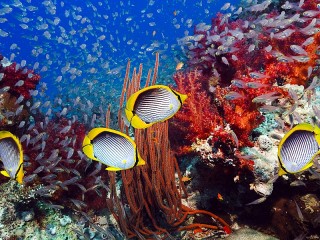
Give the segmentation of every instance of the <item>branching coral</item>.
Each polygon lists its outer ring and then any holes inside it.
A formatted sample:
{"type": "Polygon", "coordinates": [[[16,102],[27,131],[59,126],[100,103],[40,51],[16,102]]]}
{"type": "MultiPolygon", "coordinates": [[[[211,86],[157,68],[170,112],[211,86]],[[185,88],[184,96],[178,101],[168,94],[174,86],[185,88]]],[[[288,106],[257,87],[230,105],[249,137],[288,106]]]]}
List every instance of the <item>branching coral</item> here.
{"type": "Polygon", "coordinates": [[[225,101],[224,97],[219,94],[225,89],[215,86],[215,93],[207,91],[202,84],[202,80],[203,74],[199,71],[195,70],[187,73],[178,72],[174,77],[178,91],[187,94],[188,98],[179,112],[175,116],[170,126],[170,140],[177,154],[184,154],[188,153],[192,150],[200,154],[204,162],[208,165],[213,165],[216,163],[229,164],[226,158],[234,161],[231,163],[238,167],[249,167],[251,170],[253,162],[241,160],[239,151],[237,147],[250,143],[249,138],[250,132],[261,123],[262,118],[259,119],[260,114],[257,110],[243,116],[240,107],[234,112],[234,105],[225,101]]]}
{"type": "MultiPolygon", "coordinates": [[[[43,104],[40,99],[34,101],[33,97],[37,95],[36,85],[41,77],[25,67],[21,68],[19,64],[11,63],[6,59],[1,62],[0,73],[1,79],[0,84],[1,90],[1,96],[0,103],[1,113],[4,117],[0,126],[11,131],[20,138],[23,146],[25,175],[24,180],[24,189],[28,189],[35,202],[44,202],[47,207],[57,210],[66,208],[72,210],[82,216],[95,227],[98,228],[93,222],[88,213],[90,211],[103,209],[107,207],[106,202],[108,189],[107,184],[108,173],[103,169],[101,164],[90,160],[82,153],[82,143],[86,130],[86,122],[82,123],[78,121],[78,117],[75,115],[68,119],[66,115],[70,102],[66,102],[64,109],[59,106],[53,106],[48,100],[43,104]],[[44,115],[42,110],[48,111],[44,115]]],[[[104,232],[100,229],[101,235],[110,236],[104,232]]],[[[1,182],[9,179],[1,176],[1,182]]],[[[94,119],[92,115],[91,125],[95,124],[94,119]]]]}
{"type": "Polygon", "coordinates": [[[202,139],[208,137],[211,132],[218,130],[222,132],[223,130],[223,120],[220,115],[216,106],[212,103],[213,99],[211,99],[209,93],[204,90],[200,80],[201,72],[196,70],[185,74],[181,72],[178,73],[173,77],[177,85],[177,90],[188,95],[188,99],[181,110],[176,114],[170,134],[172,136],[171,140],[175,143],[179,143],[180,146],[189,145],[198,138],[202,139]]]}

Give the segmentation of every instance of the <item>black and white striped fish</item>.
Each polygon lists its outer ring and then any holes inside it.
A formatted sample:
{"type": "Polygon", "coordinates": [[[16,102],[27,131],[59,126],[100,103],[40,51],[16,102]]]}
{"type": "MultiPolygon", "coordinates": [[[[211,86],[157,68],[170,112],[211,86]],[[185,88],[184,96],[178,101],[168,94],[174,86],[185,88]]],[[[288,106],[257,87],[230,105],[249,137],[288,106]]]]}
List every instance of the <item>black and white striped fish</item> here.
{"type": "Polygon", "coordinates": [[[144,88],[131,95],[127,102],[126,107],[124,111],[125,122],[137,129],[147,128],[153,124],[159,122],[164,121],[172,117],[180,108],[187,97],[187,95],[181,94],[164,85],[155,85],[148,87],[144,88]]]}
{"type": "Polygon", "coordinates": [[[320,144],[320,131],[319,127],[306,123],[301,123],[296,126],[289,131],[285,135],[281,140],[279,144],[278,151],[278,156],[280,167],[278,175],[280,176],[284,174],[291,173],[297,173],[305,170],[309,168],[313,165],[313,160],[320,152],[319,146],[320,144]]]}
{"type": "Polygon", "coordinates": [[[134,141],[130,137],[123,133],[118,131],[106,128],[93,128],[84,139],[82,148],[84,153],[90,158],[94,160],[98,161],[108,166],[105,170],[115,171],[133,168],[133,167],[146,164],[145,162],[138,153],[136,145],[134,141]]]}
{"type": "Polygon", "coordinates": [[[21,144],[18,138],[10,132],[8,131],[0,131],[0,158],[3,164],[4,170],[1,171],[1,174],[7,177],[9,177],[16,180],[18,183],[22,184],[24,175],[23,168],[23,153],[21,144]]]}

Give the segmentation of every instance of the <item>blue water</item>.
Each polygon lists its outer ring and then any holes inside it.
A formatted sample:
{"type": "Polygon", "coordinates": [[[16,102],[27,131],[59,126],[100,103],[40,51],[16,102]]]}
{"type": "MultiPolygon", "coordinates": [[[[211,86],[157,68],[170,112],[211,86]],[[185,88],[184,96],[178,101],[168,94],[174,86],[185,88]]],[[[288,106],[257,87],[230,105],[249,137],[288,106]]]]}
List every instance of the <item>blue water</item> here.
{"type": "Polygon", "coordinates": [[[192,35],[194,26],[199,23],[204,22],[209,25],[212,18],[225,2],[209,0],[143,1],[29,1],[12,0],[1,3],[2,8],[11,8],[8,13],[3,13],[0,17],[8,20],[0,24],[0,28],[9,35],[1,38],[0,51],[2,55],[19,63],[25,59],[29,68],[33,67],[35,62],[39,62],[39,68],[35,70],[40,73],[42,78],[41,82],[45,82],[48,88],[47,95],[55,96],[60,91],[66,93],[65,87],[76,86],[86,88],[86,84],[95,80],[100,83],[105,83],[109,88],[118,89],[124,76],[126,64],[129,58],[135,67],[142,62],[147,70],[154,65],[154,52],[160,52],[161,61],[159,81],[170,81],[177,62],[185,60],[184,54],[176,40],[186,35],[192,35]],[[60,75],[62,79],[60,83],[55,81],[60,75]],[[59,85],[60,90],[56,92],[59,85]]]}

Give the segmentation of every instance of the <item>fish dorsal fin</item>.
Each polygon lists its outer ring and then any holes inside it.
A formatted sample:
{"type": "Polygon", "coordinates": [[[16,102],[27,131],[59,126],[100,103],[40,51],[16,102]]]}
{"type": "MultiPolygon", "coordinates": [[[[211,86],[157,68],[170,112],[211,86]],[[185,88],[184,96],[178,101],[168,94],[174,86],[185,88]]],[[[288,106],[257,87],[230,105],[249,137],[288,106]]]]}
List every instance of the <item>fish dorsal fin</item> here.
{"type": "Polygon", "coordinates": [[[313,132],[315,131],[315,126],[311,125],[313,124],[305,123],[301,123],[297,125],[288,132],[292,132],[291,131],[293,132],[299,130],[301,130],[313,132]]]}
{"type": "Polygon", "coordinates": [[[96,138],[96,136],[103,132],[108,131],[108,128],[105,128],[102,127],[98,128],[94,128],[91,130],[90,131],[87,136],[88,136],[88,137],[91,141],[96,138]]]}

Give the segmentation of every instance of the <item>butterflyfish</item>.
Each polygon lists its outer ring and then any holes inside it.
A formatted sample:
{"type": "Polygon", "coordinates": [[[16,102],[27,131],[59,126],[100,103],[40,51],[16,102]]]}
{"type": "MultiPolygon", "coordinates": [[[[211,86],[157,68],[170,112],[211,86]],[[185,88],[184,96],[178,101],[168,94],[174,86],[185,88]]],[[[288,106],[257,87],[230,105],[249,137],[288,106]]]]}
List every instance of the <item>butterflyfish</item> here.
{"type": "Polygon", "coordinates": [[[82,149],[85,154],[91,159],[98,161],[108,166],[105,170],[112,171],[116,171],[128,169],[145,164],[145,161],[141,157],[137,149],[136,144],[130,137],[123,133],[112,129],[106,128],[93,128],[84,139],[82,149]]]}
{"type": "Polygon", "coordinates": [[[123,113],[126,124],[135,128],[140,129],[149,127],[155,123],[164,121],[174,116],[174,115],[180,108],[187,97],[187,95],[181,94],[173,90],[169,87],[164,85],[154,85],[142,89],[136,92],[130,96],[127,102],[123,113]]]}
{"type": "Polygon", "coordinates": [[[18,138],[10,132],[8,131],[0,131],[0,158],[3,164],[4,170],[0,171],[1,174],[7,177],[9,177],[15,180],[19,183],[22,184],[24,175],[23,168],[23,153],[22,146],[18,138]]]}
{"type": "Polygon", "coordinates": [[[285,174],[292,173],[296,173],[301,172],[310,168],[313,164],[313,160],[320,152],[319,146],[320,142],[320,128],[307,123],[300,123],[285,134],[285,135],[281,140],[279,144],[278,151],[278,157],[280,166],[278,175],[280,176],[285,174]]]}

